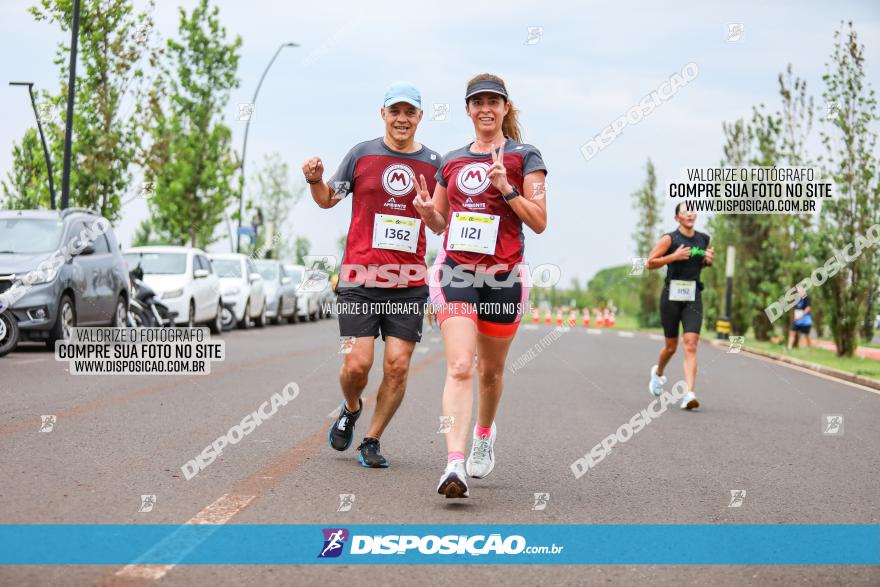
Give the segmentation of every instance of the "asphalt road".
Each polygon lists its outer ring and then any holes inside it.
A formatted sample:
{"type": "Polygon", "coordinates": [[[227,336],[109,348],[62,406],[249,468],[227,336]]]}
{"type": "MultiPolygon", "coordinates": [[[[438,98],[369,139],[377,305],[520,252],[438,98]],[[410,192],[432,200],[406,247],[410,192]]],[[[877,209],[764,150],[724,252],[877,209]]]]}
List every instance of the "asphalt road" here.
{"type": "MultiPolygon", "coordinates": [[[[357,464],[354,451],[339,454],[326,446],[326,430],[340,401],[337,378],[341,362],[335,320],[226,333],[227,360],[214,364],[210,376],[73,376],[42,347],[23,347],[0,363],[0,523],[182,523],[194,520],[238,524],[474,523],[695,524],[756,523],[880,523],[880,496],[877,473],[880,468],[880,396],[870,390],[702,344],[697,392],[704,406],[693,414],[671,409],[577,480],[569,465],[650,402],[645,380],[661,343],[648,335],[621,336],[616,332],[591,333],[579,327],[564,333],[514,374],[509,374],[497,424],[496,469],[486,480],[471,480],[471,499],[447,501],[434,492],[445,463],[444,437],[438,433],[444,365],[440,332],[428,330],[414,357],[406,399],[381,444],[392,465],[388,470],[366,470],[357,464]],[[189,482],[179,467],[291,381],[300,386],[299,396],[189,482]],[[843,435],[821,434],[824,414],[844,415],[843,435]],[[143,494],[157,495],[153,511],[138,513],[143,494]],[[58,417],[51,433],[39,432],[42,414],[58,417]],[[356,495],[351,511],[338,512],[340,494],[356,495]],[[532,510],[537,492],[550,493],[546,510],[532,510]],[[729,507],[731,490],[747,491],[741,507],[729,507]]],[[[879,567],[780,566],[337,566],[185,566],[138,568],[114,566],[21,566],[0,568],[1,585],[311,585],[333,581],[358,585],[455,585],[488,580],[497,585],[570,585],[648,582],[661,585],[752,584],[880,584],[879,567]]],[[[551,331],[549,325],[521,329],[510,355],[511,363],[551,331]]],[[[367,390],[369,412],[382,371],[378,360],[367,390]]],[[[670,385],[682,376],[680,354],[668,371],[670,385]]],[[[688,544],[664,544],[657,548],[688,549],[688,544]]]]}

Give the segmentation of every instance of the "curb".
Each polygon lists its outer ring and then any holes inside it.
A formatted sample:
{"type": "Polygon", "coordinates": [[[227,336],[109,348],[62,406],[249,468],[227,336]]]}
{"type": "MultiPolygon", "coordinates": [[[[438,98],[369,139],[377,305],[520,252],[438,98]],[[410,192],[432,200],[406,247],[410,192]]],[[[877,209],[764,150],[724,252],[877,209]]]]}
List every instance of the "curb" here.
{"type": "MultiPolygon", "coordinates": [[[[741,352],[752,354],[776,361],[777,362],[789,364],[828,376],[854,383],[880,391],[880,381],[857,375],[836,369],[812,363],[743,346],[741,352]]],[[[727,341],[720,341],[716,339],[709,339],[701,338],[701,341],[706,342],[717,347],[729,347],[727,341]]]]}
{"type": "MultiPolygon", "coordinates": [[[[867,387],[880,392],[880,381],[809,362],[743,346],[740,352],[751,354],[780,363],[788,364],[823,375],[867,387]]],[[[708,338],[701,336],[700,342],[720,348],[728,348],[730,343],[713,338],[708,338]]],[[[635,332],[647,336],[653,333],[638,330],[632,331],[616,330],[619,336],[628,336],[635,332]]],[[[589,328],[584,330],[589,334],[602,334],[607,331],[615,331],[614,327],[600,330],[589,328]]]]}

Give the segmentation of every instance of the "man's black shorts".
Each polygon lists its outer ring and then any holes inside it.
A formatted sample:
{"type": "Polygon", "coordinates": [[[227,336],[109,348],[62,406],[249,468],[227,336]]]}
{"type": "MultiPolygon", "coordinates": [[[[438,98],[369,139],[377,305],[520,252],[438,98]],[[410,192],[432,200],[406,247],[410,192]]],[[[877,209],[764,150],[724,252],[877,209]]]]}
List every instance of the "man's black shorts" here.
{"type": "Polygon", "coordinates": [[[427,301],[428,291],[427,285],[405,288],[347,287],[341,285],[337,290],[337,310],[341,337],[377,337],[381,334],[384,341],[389,336],[417,342],[421,340],[425,305],[427,301]]]}

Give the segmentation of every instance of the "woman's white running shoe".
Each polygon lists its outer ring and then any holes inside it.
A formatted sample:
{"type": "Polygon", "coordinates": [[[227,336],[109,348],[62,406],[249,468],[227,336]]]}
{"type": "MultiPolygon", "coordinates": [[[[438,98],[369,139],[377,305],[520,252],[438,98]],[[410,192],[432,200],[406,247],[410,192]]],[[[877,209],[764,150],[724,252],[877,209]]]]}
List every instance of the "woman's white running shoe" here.
{"type": "Polygon", "coordinates": [[[651,370],[651,379],[649,383],[649,391],[653,396],[658,397],[662,394],[662,387],[666,382],[667,380],[665,376],[658,376],[656,373],[658,369],[658,365],[654,365],[651,370]]]}
{"type": "Polygon", "coordinates": [[[463,461],[459,460],[448,463],[443,475],[438,485],[437,492],[447,498],[465,498],[469,497],[468,489],[463,461]]]}
{"type": "Polygon", "coordinates": [[[679,408],[690,410],[698,408],[700,405],[699,401],[697,400],[693,391],[688,391],[683,397],[679,408]]]}
{"type": "Polygon", "coordinates": [[[484,478],[494,469],[494,444],[496,437],[496,426],[493,421],[490,437],[484,439],[478,436],[474,433],[471,452],[466,464],[467,473],[470,477],[479,478],[484,478]]]}

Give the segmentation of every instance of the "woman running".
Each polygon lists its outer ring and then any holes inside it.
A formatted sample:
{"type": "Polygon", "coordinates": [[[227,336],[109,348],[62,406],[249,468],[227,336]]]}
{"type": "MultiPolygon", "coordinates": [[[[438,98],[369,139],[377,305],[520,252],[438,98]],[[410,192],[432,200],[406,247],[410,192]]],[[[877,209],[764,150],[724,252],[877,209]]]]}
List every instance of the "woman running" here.
{"type": "Polygon", "coordinates": [[[501,77],[482,73],[468,82],[465,98],[467,112],[475,128],[475,141],[446,155],[441,162],[433,198],[423,182],[414,204],[428,227],[438,234],[446,230],[444,245],[435,261],[429,281],[432,300],[444,340],[447,368],[442,404],[444,416],[452,418],[452,430],[446,434],[447,464],[436,491],[448,498],[469,497],[467,477],[484,478],[494,469],[494,445],[497,433],[495,418],[502,392],[506,356],[529,298],[529,284],[523,278],[524,223],[537,234],[543,232],[547,225],[544,182],[547,171],[539,150],[522,142],[516,112],[501,77]],[[475,354],[479,381],[479,394],[476,425],[473,429],[471,452],[466,464],[464,458],[472,415],[475,354]]]}
{"type": "Polygon", "coordinates": [[[679,228],[662,236],[650,253],[647,263],[648,269],[656,269],[669,265],[660,299],[660,314],[666,343],[660,354],[658,364],[652,367],[649,390],[652,395],[659,396],[666,381],[663,371],[677,348],[680,323],[683,331],[685,355],[684,363],[685,379],[688,391],[682,399],[681,408],[690,410],[700,407],[694,391],[697,368],[696,354],[703,317],[701,294],[704,285],[699,279],[703,266],[711,266],[714,259],[714,249],[708,247],[710,236],[694,229],[697,214],[684,208],[685,203],[679,203],[675,210],[675,217],[679,224],[679,228]]]}

